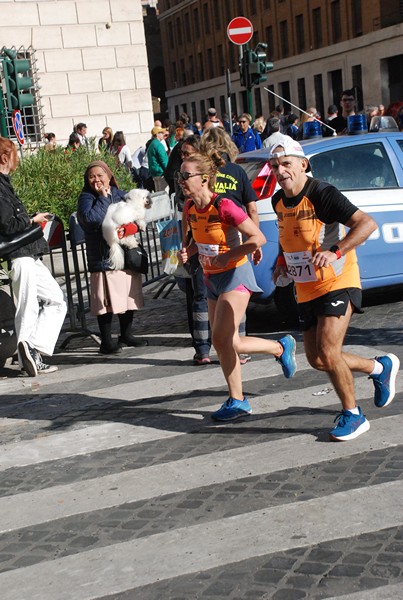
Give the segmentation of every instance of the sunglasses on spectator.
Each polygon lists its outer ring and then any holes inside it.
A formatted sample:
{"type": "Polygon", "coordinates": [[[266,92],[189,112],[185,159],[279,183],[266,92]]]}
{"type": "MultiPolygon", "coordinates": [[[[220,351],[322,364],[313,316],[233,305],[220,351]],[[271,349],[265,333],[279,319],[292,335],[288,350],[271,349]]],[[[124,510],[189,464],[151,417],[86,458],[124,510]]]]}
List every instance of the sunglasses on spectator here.
{"type": "Polygon", "coordinates": [[[344,102],[352,102],[356,99],[354,98],[348,97],[350,98],[342,98],[341,100],[344,102]]]}
{"type": "Polygon", "coordinates": [[[249,121],[243,120],[239,120],[239,123],[246,123],[249,121]]]}
{"type": "Polygon", "coordinates": [[[186,181],[191,177],[197,176],[198,175],[202,175],[202,173],[181,172],[180,172],[177,172],[176,175],[177,180],[180,181],[186,181]]]}

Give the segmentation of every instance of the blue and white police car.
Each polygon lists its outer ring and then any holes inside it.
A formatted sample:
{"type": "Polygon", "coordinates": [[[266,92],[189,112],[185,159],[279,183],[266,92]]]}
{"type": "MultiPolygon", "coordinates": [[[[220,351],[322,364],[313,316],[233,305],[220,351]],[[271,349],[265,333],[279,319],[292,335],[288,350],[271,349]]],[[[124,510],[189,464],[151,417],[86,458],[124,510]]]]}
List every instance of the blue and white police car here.
{"type": "MultiPolygon", "coordinates": [[[[364,290],[387,286],[403,285],[403,132],[378,131],[359,135],[351,135],[303,140],[301,144],[312,168],[310,175],[333,184],[355,205],[372,216],[378,224],[378,229],[357,249],[362,285],[364,290]]],[[[257,203],[261,229],[268,240],[263,249],[263,260],[255,269],[255,276],[264,293],[252,299],[259,301],[268,301],[273,297],[277,304],[286,302],[293,293],[293,285],[277,289],[272,280],[272,273],[278,256],[278,236],[277,219],[271,205],[271,198],[276,186],[268,162],[268,148],[239,155],[237,161],[245,170],[259,199],[257,203]]]]}

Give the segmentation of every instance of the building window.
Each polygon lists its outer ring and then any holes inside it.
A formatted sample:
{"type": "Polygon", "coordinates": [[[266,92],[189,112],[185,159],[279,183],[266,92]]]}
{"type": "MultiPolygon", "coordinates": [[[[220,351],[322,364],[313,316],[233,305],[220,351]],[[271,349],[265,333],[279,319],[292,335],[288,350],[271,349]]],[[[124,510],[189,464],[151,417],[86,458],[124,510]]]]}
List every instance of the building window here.
{"type": "Polygon", "coordinates": [[[333,103],[338,106],[340,106],[340,100],[343,89],[342,70],[338,69],[329,72],[328,76],[330,84],[331,94],[333,99],[333,103]]]}
{"type": "Polygon", "coordinates": [[[231,96],[231,109],[233,114],[237,115],[238,113],[237,102],[237,98],[235,93],[232,93],[231,96]]]}
{"type": "Polygon", "coordinates": [[[248,113],[249,111],[249,105],[248,96],[246,91],[241,91],[240,97],[241,95],[241,100],[242,112],[248,113]]]}
{"type": "Polygon", "coordinates": [[[298,78],[297,81],[298,104],[301,107],[305,110],[307,107],[306,95],[305,80],[304,78],[298,78]]]}
{"type": "Polygon", "coordinates": [[[302,54],[305,50],[305,44],[304,23],[303,14],[301,14],[296,16],[295,20],[296,30],[297,52],[302,54]]]}
{"type": "Polygon", "coordinates": [[[203,56],[202,53],[198,53],[198,65],[199,77],[199,81],[203,81],[205,79],[204,68],[203,56]]]}
{"type": "Polygon", "coordinates": [[[184,20],[185,22],[185,30],[186,40],[189,44],[191,41],[191,35],[190,16],[188,12],[186,13],[185,14],[184,20]]]}
{"type": "Polygon", "coordinates": [[[186,75],[185,64],[184,59],[180,59],[180,69],[181,81],[181,85],[186,86],[187,84],[187,79],[186,75]]]}
{"type": "Polygon", "coordinates": [[[217,57],[218,71],[218,75],[222,74],[223,73],[225,68],[224,57],[223,48],[222,44],[221,44],[217,46],[217,57]]]}
{"type": "Polygon", "coordinates": [[[178,45],[182,45],[182,32],[181,21],[178,17],[176,20],[176,36],[178,44],[178,45]]]}
{"type": "MultiPolygon", "coordinates": [[[[274,111],[275,110],[276,102],[276,98],[273,94],[268,92],[268,101],[269,111],[270,113],[274,111]]],[[[270,85],[266,86],[269,91],[270,89],[273,93],[274,91],[274,87],[273,85],[270,85]]]]}
{"type": "Polygon", "coordinates": [[[191,84],[195,83],[195,75],[194,60],[193,55],[190,55],[189,58],[189,80],[191,84]]]}
{"type": "Polygon", "coordinates": [[[223,115],[227,113],[226,101],[226,97],[224,95],[220,95],[219,101],[220,105],[220,113],[222,119],[223,117],[223,115]]]}
{"type": "Polygon", "coordinates": [[[262,113],[262,105],[261,92],[261,88],[259,87],[255,87],[254,93],[255,97],[255,115],[261,115],[262,113]]]}
{"type": "Polygon", "coordinates": [[[361,65],[353,65],[352,68],[352,79],[353,87],[356,93],[356,102],[357,100],[356,108],[358,111],[362,111],[364,107],[363,95],[362,86],[362,69],[361,65]]]}
{"type": "Polygon", "coordinates": [[[208,5],[206,2],[203,6],[203,17],[204,21],[203,26],[204,24],[204,30],[206,34],[210,34],[211,30],[210,26],[209,9],[208,5]]]}
{"type": "Polygon", "coordinates": [[[221,17],[220,6],[221,6],[218,2],[214,10],[214,14],[215,28],[218,32],[221,28],[221,17]]]}
{"type": "Polygon", "coordinates": [[[243,0],[237,0],[237,16],[244,16],[243,5],[243,0]]]}
{"type": "Polygon", "coordinates": [[[196,38],[200,38],[200,22],[199,11],[196,7],[193,12],[193,20],[195,28],[195,32],[196,38]]]}
{"type": "Polygon", "coordinates": [[[362,11],[361,0],[352,0],[351,4],[352,18],[352,26],[353,36],[357,37],[362,35],[363,31],[362,30],[362,11]]]}
{"type": "Polygon", "coordinates": [[[229,46],[230,69],[231,73],[232,72],[238,71],[238,66],[239,68],[238,61],[238,56],[237,51],[238,49],[234,44],[230,43],[229,46]]]}
{"type": "MultiPolygon", "coordinates": [[[[290,85],[289,81],[285,81],[280,83],[280,93],[282,97],[286,100],[290,101],[291,99],[290,89],[290,85]]],[[[285,109],[289,106],[288,102],[285,103],[285,109]]]]}
{"type": "Polygon", "coordinates": [[[197,120],[196,104],[195,102],[191,102],[191,115],[190,115],[192,123],[195,123],[197,120]]]}
{"type": "Polygon", "coordinates": [[[225,7],[225,8],[226,21],[229,23],[232,17],[233,11],[233,0],[226,0],[225,7]]]}
{"type": "Polygon", "coordinates": [[[341,41],[342,38],[341,23],[340,0],[334,0],[331,4],[331,17],[332,35],[332,39],[333,43],[337,43],[341,41]]]}
{"type": "Polygon", "coordinates": [[[265,30],[265,36],[266,40],[265,40],[268,45],[267,53],[273,61],[276,59],[275,52],[273,37],[273,30],[272,26],[268,26],[265,30]]]}
{"type": "Polygon", "coordinates": [[[200,104],[201,116],[202,126],[206,119],[206,111],[205,100],[201,100],[200,104]]]}
{"type": "Polygon", "coordinates": [[[210,48],[208,49],[207,50],[207,68],[208,78],[211,79],[214,77],[214,67],[212,49],[210,48]]]}
{"type": "Polygon", "coordinates": [[[316,108],[322,117],[324,113],[323,85],[322,84],[322,76],[323,75],[319,74],[314,76],[314,80],[315,98],[316,108]]]}
{"type": "Polygon", "coordinates": [[[321,12],[321,8],[316,8],[312,10],[313,30],[313,36],[314,48],[320,48],[322,45],[322,35],[321,12]]]}
{"type": "Polygon", "coordinates": [[[178,79],[176,62],[173,62],[172,65],[173,81],[174,87],[178,87],[178,79]]]}
{"type": "Polygon", "coordinates": [[[172,50],[174,47],[174,42],[173,27],[172,21],[168,21],[168,30],[169,46],[172,50]]]}
{"type": "Polygon", "coordinates": [[[284,58],[288,56],[289,55],[289,51],[288,34],[287,21],[286,20],[280,22],[280,30],[281,52],[281,57],[284,58]]]}
{"type": "Polygon", "coordinates": [[[249,0],[249,11],[250,15],[254,15],[257,14],[256,0],[249,0]]]}
{"type": "Polygon", "coordinates": [[[266,10],[271,8],[270,3],[271,5],[271,1],[269,0],[263,0],[263,9],[266,10]]]}

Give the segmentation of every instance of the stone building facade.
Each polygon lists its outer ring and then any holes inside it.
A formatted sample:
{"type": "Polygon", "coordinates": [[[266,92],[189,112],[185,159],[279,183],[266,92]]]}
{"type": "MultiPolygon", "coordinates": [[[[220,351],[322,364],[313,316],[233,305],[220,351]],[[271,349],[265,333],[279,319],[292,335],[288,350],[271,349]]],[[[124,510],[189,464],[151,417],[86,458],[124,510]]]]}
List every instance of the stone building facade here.
{"type": "Polygon", "coordinates": [[[88,135],[99,137],[105,125],[124,132],[132,151],[149,138],[153,122],[153,116],[143,19],[143,8],[140,0],[0,0],[0,47],[32,47],[35,51],[41,88],[40,92],[46,129],[55,133],[59,142],[65,142],[77,122],[85,122],[88,127],[88,135]]]}
{"type": "Polygon", "coordinates": [[[202,120],[208,106],[214,105],[221,112],[227,112],[226,91],[224,72],[228,67],[231,74],[233,110],[238,114],[247,108],[246,90],[240,86],[239,69],[239,47],[229,42],[226,28],[233,17],[242,16],[249,18],[253,25],[254,33],[248,47],[253,50],[258,42],[268,43],[268,59],[274,63],[274,69],[267,74],[267,82],[253,88],[254,111],[266,115],[281,101],[264,89],[265,87],[301,107],[315,106],[323,113],[331,103],[338,103],[341,90],[356,86],[361,109],[370,104],[387,104],[403,99],[403,4],[398,0],[273,0],[162,0],[158,4],[164,57],[168,106],[171,119],[185,110],[191,114],[194,120],[202,120]]]}

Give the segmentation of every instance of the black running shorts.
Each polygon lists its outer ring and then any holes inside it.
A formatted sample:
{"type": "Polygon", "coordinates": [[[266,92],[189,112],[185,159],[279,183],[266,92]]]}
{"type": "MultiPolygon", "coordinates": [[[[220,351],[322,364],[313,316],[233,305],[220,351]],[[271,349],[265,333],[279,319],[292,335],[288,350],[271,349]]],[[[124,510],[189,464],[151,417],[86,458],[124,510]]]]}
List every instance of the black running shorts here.
{"type": "Polygon", "coordinates": [[[298,308],[300,327],[302,331],[306,331],[316,325],[318,316],[341,316],[346,314],[347,308],[350,302],[353,304],[354,312],[363,313],[361,308],[362,302],[362,290],[358,288],[345,288],[330,292],[313,300],[298,304],[298,308]]]}

